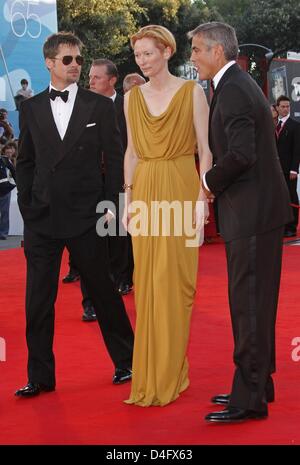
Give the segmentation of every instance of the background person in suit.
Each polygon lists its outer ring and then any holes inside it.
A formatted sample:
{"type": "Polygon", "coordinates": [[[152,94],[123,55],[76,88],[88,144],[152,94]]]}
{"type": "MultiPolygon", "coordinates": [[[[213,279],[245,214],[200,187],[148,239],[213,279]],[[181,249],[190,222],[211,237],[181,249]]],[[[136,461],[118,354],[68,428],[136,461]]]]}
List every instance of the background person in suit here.
{"type": "MultiPolygon", "coordinates": [[[[297,191],[297,182],[299,169],[300,155],[300,123],[290,117],[290,99],[287,97],[282,95],[277,100],[277,108],[279,116],[276,131],[277,147],[280,161],[287,185],[289,190],[291,203],[295,205],[299,205],[299,201],[297,191]]],[[[286,238],[296,236],[299,216],[299,209],[295,207],[293,209],[294,218],[292,222],[286,225],[284,234],[286,238]]]]}
{"type": "MultiPolygon", "coordinates": [[[[55,389],[55,362],[52,348],[54,328],[54,305],[56,300],[60,266],[63,250],[67,247],[83,279],[94,304],[98,320],[106,346],[115,366],[114,384],[130,380],[133,342],[133,332],[120,295],[116,292],[108,271],[107,238],[98,236],[96,232],[96,207],[99,201],[105,199],[116,203],[122,183],[121,169],[122,159],[122,149],[112,101],[77,86],[83,61],[81,54],[82,42],[71,33],[62,32],[51,36],[44,43],[44,56],[51,79],[50,86],[43,92],[23,102],[20,113],[19,155],[17,165],[18,202],[24,221],[24,247],[27,263],[26,312],[26,334],[28,349],[28,384],[16,392],[16,396],[29,397],[55,389]],[[103,151],[106,169],[105,186],[101,176],[101,156],[103,151]]],[[[112,217],[107,213],[107,222],[112,217]]]]}
{"type": "Polygon", "coordinates": [[[275,369],[275,322],[280,278],[283,230],[291,215],[288,193],[278,158],[274,133],[274,127],[269,106],[261,90],[249,75],[241,70],[235,61],[238,54],[238,44],[234,29],[227,24],[213,22],[201,25],[188,34],[192,39],[192,61],[198,70],[200,79],[212,79],[215,91],[211,103],[209,125],[209,141],[214,160],[214,167],[203,176],[203,186],[209,199],[218,198],[219,224],[221,234],[225,240],[229,283],[229,298],[234,340],[234,361],[236,366],[231,393],[213,398],[214,402],[229,404],[226,410],[208,414],[205,420],[215,422],[232,422],[268,416],[267,402],[274,399],[273,384],[271,374],[275,369]]]}
{"type": "MultiPolygon", "coordinates": [[[[124,100],[123,96],[117,93],[115,89],[118,78],[118,71],[116,65],[111,61],[107,59],[97,59],[93,61],[89,74],[89,80],[90,90],[98,94],[103,95],[111,99],[114,103],[119,127],[121,134],[123,148],[122,159],[122,164],[127,146],[127,132],[126,121],[124,113],[124,100]]],[[[132,288],[133,260],[133,256],[131,238],[129,234],[125,236],[117,236],[109,238],[110,252],[110,260],[112,273],[118,290],[123,296],[130,292],[132,288]]],[[[123,164],[122,165],[122,177],[123,175],[123,164]]]]}
{"type": "MultiPolygon", "coordinates": [[[[11,196],[11,191],[10,191],[3,195],[2,196],[0,192],[0,240],[6,240],[9,232],[9,215],[11,196]]],[[[13,161],[14,148],[8,142],[1,150],[0,162],[2,167],[7,174],[11,179],[10,183],[12,187],[11,186],[11,190],[14,188],[15,184],[16,175],[15,174],[15,167],[13,161]]]]}

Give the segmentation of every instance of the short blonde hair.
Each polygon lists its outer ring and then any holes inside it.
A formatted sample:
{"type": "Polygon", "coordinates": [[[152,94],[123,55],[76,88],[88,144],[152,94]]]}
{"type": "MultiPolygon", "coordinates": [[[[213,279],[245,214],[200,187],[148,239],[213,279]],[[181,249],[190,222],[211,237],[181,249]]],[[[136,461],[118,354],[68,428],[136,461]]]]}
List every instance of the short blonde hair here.
{"type": "Polygon", "coordinates": [[[141,28],[137,33],[132,36],[130,40],[131,46],[134,50],[134,48],[136,41],[146,37],[146,38],[150,38],[154,40],[158,48],[163,48],[170,47],[171,51],[171,56],[175,55],[176,49],[176,42],[174,37],[172,33],[166,28],[162,26],[158,25],[148,25],[141,28]]]}

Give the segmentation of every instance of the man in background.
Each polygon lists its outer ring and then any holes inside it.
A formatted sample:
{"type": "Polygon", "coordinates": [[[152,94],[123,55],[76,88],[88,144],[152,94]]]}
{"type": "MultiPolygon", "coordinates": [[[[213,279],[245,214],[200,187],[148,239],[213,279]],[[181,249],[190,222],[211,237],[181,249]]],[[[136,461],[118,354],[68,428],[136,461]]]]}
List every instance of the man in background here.
{"type": "MultiPolygon", "coordinates": [[[[290,117],[290,99],[282,94],[277,100],[278,121],[276,129],[277,148],[281,165],[289,191],[291,203],[294,205],[299,206],[299,201],[297,191],[297,185],[300,157],[300,123],[290,117]]],[[[299,210],[297,207],[293,207],[294,220],[286,225],[284,234],[286,238],[296,236],[299,216],[299,210]]]]}
{"type": "MultiPolygon", "coordinates": [[[[92,64],[89,75],[89,80],[90,90],[98,94],[110,98],[114,103],[118,124],[121,134],[123,149],[123,159],[127,146],[127,132],[126,123],[123,106],[124,102],[123,96],[117,93],[115,88],[118,78],[118,73],[116,65],[111,61],[107,59],[95,59],[92,64]]],[[[133,257],[131,239],[130,235],[122,236],[110,237],[109,245],[111,269],[118,290],[123,296],[131,291],[132,287],[133,261],[133,257]]],[[[123,175],[123,161],[122,159],[122,177],[123,175]]]]}

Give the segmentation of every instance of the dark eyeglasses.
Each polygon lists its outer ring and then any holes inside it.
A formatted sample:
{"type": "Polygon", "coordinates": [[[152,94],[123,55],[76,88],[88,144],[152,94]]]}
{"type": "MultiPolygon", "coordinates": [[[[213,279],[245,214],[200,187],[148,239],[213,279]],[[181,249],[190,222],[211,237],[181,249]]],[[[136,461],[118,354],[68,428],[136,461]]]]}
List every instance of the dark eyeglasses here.
{"type": "Polygon", "coordinates": [[[61,60],[62,62],[65,66],[69,65],[73,62],[73,58],[79,66],[82,66],[84,61],[84,60],[83,56],[79,55],[78,55],[75,57],[74,57],[70,55],[66,55],[61,58],[52,58],[56,60],[61,60]]]}

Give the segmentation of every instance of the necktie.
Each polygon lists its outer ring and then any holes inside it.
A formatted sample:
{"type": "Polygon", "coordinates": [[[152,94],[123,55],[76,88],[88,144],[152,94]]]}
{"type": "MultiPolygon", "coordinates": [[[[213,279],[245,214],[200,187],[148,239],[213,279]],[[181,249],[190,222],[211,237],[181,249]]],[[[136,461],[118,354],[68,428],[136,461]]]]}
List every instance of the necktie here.
{"type": "Polygon", "coordinates": [[[279,120],[275,131],[277,139],[279,139],[280,134],[283,126],[282,125],[282,120],[279,120]]]}
{"type": "Polygon", "coordinates": [[[280,132],[282,125],[282,120],[279,120],[279,121],[276,127],[276,131],[279,132],[280,132]]]}
{"type": "Polygon", "coordinates": [[[57,98],[55,97],[59,97],[65,102],[67,102],[69,94],[69,92],[70,91],[66,90],[63,92],[56,90],[52,88],[49,94],[50,98],[50,99],[54,100],[57,98]]]}

